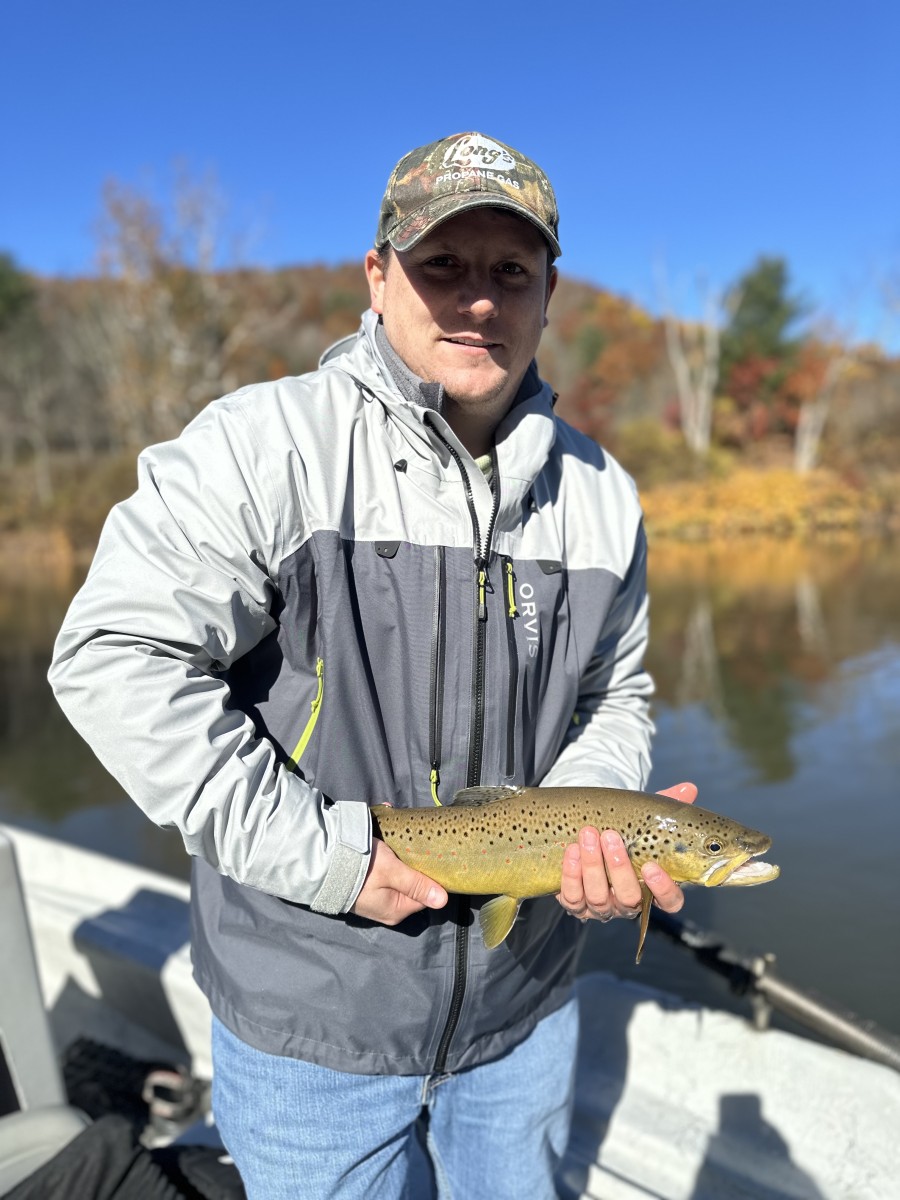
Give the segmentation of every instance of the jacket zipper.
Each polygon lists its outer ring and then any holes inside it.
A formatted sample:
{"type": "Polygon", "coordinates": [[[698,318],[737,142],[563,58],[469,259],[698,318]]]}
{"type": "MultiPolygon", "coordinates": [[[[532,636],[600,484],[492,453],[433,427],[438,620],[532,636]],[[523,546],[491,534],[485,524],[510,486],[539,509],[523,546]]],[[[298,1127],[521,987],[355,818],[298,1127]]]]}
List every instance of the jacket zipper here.
{"type": "Polygon", "coordinates": [[[512,558],[504,555],[502,561],[506,587],[506,625],[509,667],[508,679],[507,729],[505,775],[511,778],[515,769],[515,722],[519,667],[518,652],[514,622],[519,615],[515,599],[515,577],[512,558]]]}
{"type": "MultiPolygon", "coordinates": [[[[470,746],[466,780],[468,788],[481,783],[484,730],[485,655],[487,615],[487,595],[491,589],[488,570],[492,537],[500,500],[500,481],[495,447],[491,449],[493,503],[483,546],[470,479],[459,454],[431,422],[426,422],[454,459],[460,471],[473,530],[475,554],[475,580],[474,649],[470,746]]],[[[434,1061],[433,1075],[444,1074],[451,1043],[460,1018],[466,988],[468,965],[468,930],[470,902],[466,896],[456,896],[455,974],[449,1012],[434,1061]]]]}
{"type": "Polygon", "coordinates": [[[445,583],[445,553],[443,545],[435,548],[436,565],[432,641],[431,680],[431,705],[429,733],[430,785],[433,803],[440,807],[439,790],[442,743],[443,699],[445,660],[445,630],[444,625],[445,583]]]}

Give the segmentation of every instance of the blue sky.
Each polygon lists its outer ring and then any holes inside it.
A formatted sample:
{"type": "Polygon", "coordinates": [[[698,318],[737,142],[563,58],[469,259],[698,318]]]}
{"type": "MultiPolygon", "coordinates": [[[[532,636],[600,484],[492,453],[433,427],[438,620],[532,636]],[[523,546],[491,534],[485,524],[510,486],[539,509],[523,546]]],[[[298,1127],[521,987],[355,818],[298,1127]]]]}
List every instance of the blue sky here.
{"type": "Polygon", "coordinates": [[[102,184],[111,177],[166,196],[177,160],[197,174],[213,171],[227,201],[230,230],[244,239],[246,260],[266,265],[359,260],[372,241],[381,192],[392,165],[407,150],[448,133],[477,128],[533,156],[551,176],[561,208],[562,270],[658,309],[657,266],[664,262],[675,306],[686,315],[696,309],[698,271],[719,287],[732,281],[762,253],[786,256],[796,289],[853,337],[878,337],[900,349],[900,314],[891,315],[878,294],[886,278],[900,273],[900,9],[895,0],[609,0],[469,4],[298,3],[164,0],[138,5],[94,1],[4,0],[1,17],[0,247],[31,271],[72,274],[93,270],[102,184]]]}

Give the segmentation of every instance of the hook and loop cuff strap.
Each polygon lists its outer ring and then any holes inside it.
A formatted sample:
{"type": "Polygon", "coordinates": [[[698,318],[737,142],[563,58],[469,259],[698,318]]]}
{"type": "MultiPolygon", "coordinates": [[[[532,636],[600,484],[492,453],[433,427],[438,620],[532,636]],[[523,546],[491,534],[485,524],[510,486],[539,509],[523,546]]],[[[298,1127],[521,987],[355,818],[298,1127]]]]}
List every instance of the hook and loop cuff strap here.
{"type": "Polygon", "coordinates": [[[313,911],[329,915],[336,915],[349,911],[358,896],[368,871],[371,849],[372,827],[368,804],[361,802],[343,801],[334,803],[328,811],[326,819],[331,826],[330,833],[335,842],[327,872],[319,891],[310,906],[313,911]]]}

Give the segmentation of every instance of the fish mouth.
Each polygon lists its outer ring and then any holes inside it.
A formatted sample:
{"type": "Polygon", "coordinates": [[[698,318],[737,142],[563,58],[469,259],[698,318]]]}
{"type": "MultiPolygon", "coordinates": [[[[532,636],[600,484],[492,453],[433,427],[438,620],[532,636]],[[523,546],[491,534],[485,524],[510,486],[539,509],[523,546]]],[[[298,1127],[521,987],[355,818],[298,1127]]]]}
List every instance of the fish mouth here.
{"type": "Polygon", "coordinates": [[[758,855],[765,852],[766,847],[755,854],[747,853],[739,854],[727,859],[720,859],[713,863],[704,874],[702,881],[705,886],[751,886],[775,880],[780,874],[780,866],[758,859],[758,855]]]}

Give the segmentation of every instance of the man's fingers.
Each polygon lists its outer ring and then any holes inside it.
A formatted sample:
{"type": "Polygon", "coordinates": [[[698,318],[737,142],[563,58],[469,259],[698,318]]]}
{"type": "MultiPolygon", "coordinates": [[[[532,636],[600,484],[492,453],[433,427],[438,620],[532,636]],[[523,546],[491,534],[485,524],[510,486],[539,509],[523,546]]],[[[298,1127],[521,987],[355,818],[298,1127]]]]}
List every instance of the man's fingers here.
{"type": "Polygon", "coordinates": [[[559,898],[564,907],[580,916],[585,906],[585,901],[582,874],[581,852],[578,844],[570,844],[565,851],[563,861],[561,888],[559,898]]]}
{"type": "Polygon", "coordinates": [[[695,784],[689,782],[685,782],[663,790],[659,790],[658,794],[673,798],[685,803],[693,803],[696,799],[698,794],[698,790],[695,784]]]}
{"type": "Polygon", "coordinates": [[[606,866],[606,872],[619,909],[630,909],[640,904],[641,898],[641,889],[621,835],[614,830],[606,830],[602,838],[603,856],[606,866]]]}
{"type": "Polygon", "coordinates": [[[601,836],[595,827],[585,827],[578,834],[578,844],[580,849],[582,866],[583,886],[585,901],[591,911],[591,915],[608,916],[612,915],[610,910],[612,901],[610,890],[612,879],[608,875],[605,848],[601,846],[601,836]]]}
{"type": "Polygon", "coordinates": [[[436,909],[445,906],[448,901],[448,894],[444,888],[431,879],[417,871],[411,870],[404,886],[398,883],[394,886],[416,904],[426,907],[436,909]]]}
{"type": "Polygon", "coordinates": [[[645,863],[642,869],[642,877],[652,893],[658,906],[665,911],[671,913],[679,912],[684,903],[684,895],[680,887],[655,863],[645,863]]]}
{"type": "Polygon", "coordinates": [[[447,903],[448,897],[444,888],[423,874],[401,862],[384,843],[376,839],[373,843],[369,872],[352,909],[355,914],[390,925],[395,925],[424,907],[441,908],[447,903]]]}

